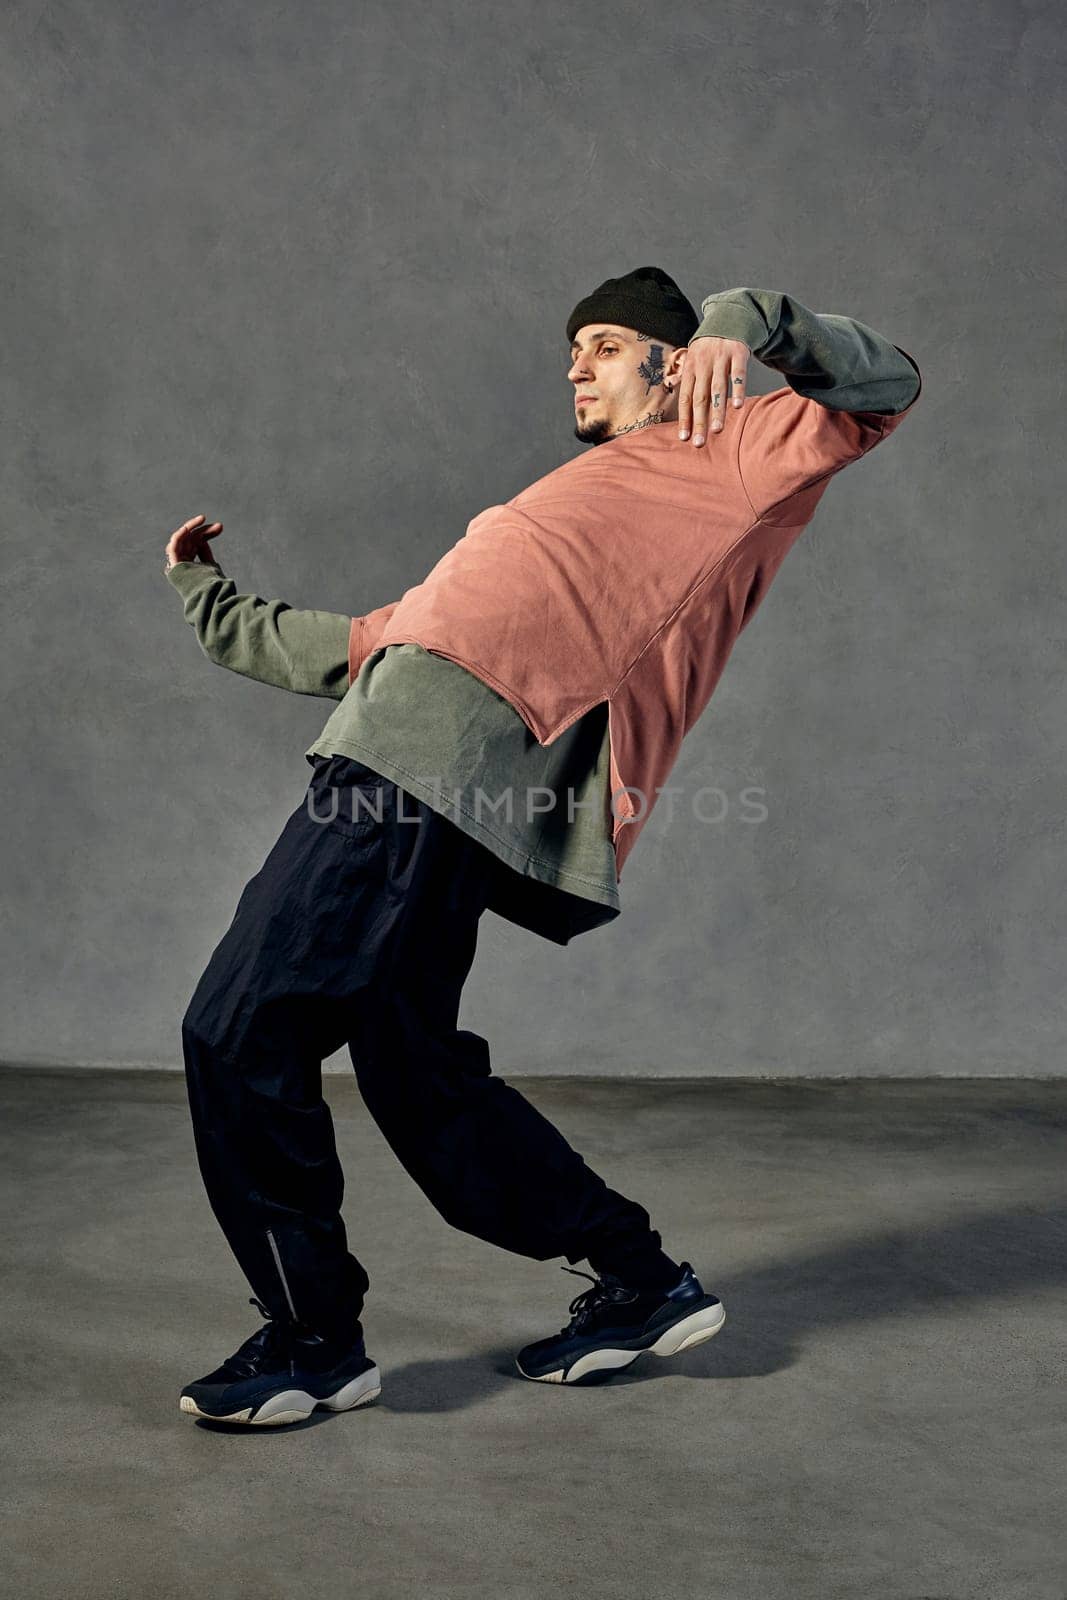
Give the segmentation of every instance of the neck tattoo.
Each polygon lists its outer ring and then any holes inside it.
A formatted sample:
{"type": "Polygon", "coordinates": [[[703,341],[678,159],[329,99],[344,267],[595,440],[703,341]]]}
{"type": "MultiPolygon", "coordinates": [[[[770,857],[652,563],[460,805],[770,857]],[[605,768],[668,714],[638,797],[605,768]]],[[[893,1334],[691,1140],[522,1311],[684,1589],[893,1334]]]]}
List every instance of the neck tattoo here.
{"type": "Polygon", "coordinates": [[[636,431],[666,421],[662,414],[654,413],[645,416],[630,424],[621,426],[614,430],[616,436],[632,431],[636,431]]]}

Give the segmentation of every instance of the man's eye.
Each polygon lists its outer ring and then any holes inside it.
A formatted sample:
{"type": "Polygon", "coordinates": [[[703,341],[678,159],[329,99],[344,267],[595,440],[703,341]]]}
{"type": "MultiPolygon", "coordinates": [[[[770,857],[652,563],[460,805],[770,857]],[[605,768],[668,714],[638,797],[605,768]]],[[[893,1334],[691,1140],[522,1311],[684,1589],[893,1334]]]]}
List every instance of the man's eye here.
{"type": "Polygon", "coordinates": [[[618,347],[611,346],[601,346],[601,353],[614,352],[618,347]]]}

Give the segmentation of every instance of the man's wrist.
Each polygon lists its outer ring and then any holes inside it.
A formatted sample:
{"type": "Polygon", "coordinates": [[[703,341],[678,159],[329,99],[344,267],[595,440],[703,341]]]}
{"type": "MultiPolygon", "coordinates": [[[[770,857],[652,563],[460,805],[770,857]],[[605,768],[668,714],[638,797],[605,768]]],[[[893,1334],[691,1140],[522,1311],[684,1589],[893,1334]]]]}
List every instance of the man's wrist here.
{"type": "Polygon", "coordinates": [[[198,562],[192,559],[172,563],[168,556],[165,560],[162,570],[164,575],[168,575],[176,567],[180,565],[195,565],[209,567],[221,576],[226,576],[222,568],[216,561],[198,562]]]}
{"type": "Polygon", "coordinates": [[[768,336],[768,325],[753,291],[746,289],[731,289],[707,296],[701,303],[701,321],[691,337],[715,336],[737,340],[746,344],[753,354],[766,343],[768,336]]]}

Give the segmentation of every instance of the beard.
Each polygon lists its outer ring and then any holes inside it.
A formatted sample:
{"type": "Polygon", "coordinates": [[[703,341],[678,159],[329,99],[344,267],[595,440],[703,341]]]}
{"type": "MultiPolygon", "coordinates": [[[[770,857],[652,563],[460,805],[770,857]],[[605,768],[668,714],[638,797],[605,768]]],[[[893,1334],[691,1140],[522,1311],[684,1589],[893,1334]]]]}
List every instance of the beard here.
{"type": "Polygon", "coordinates": [[[602,419],[588,424],[576,421],[574,428],[574,435],[580,442],[595,445],[599,445],[614,437],[611,425],[607,420],[602,419]]]}

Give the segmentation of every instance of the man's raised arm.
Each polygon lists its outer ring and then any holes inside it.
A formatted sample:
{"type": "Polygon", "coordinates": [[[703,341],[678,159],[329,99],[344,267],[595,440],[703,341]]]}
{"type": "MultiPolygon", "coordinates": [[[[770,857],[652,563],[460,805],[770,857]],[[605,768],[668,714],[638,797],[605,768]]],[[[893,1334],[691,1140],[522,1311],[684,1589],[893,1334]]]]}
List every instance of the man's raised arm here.
{"type": "Polygon", "coordinates": [[[703,319],[690,339],[690,350],[705,336],[744,343],[758,360],[785,376],[787,386],[746,400],[739,428],[731,431],[738,472],[755,516],[765,522],[804,525],[833,475],[865,455],[898,428],[919,399],[923,380],[912,357],[866,324],[848,316],[813,313],[793,297],[776,291],[741,288],[710,295],[702,303],[703,319]],[[802,503],[795,497],[809,491],[813,497],[802,503]]]}
{"type": "Polygon", "coordinates": [[[812,312],[789,294],[752,288],[736,288],[709,295],[701,303],[702,320],[692,337],[713,336],[741,340],[749,346],[757,360],[783,375],[794,392],[831,410],[895,415],[907,410],[920,393],[921,379],[917,365],[909,355],[866,324],[847,316],[812,312]]]}

